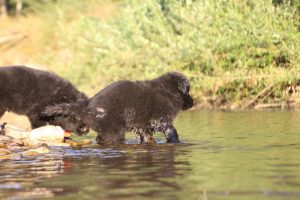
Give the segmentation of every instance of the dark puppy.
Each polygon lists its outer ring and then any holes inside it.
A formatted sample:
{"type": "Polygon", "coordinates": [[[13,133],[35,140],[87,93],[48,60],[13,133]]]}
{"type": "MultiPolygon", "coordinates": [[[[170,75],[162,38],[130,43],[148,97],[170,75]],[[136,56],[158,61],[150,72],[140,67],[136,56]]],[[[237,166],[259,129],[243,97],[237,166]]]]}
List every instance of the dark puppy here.
{"type": "Polygon", "coordinates": [[[89,127],[98,133],[97,140],[98,143],[123,143],[126,131],[134,131],[143,143],[147,143],[152,141],[152,136],[154,132],[163,132],[167,138],[167,142],[175,143],[179,142],[178,135],[176,130],[172,123],[179,111],[188,109],[193,106],[193,100],[189,94],[190,86],[188,79],[182,74],[176,72],[172,72],[163,75],[155,79],[147,81],[119,81],[112,84],[103,89],[88,101],[81,103],[80,109],[73,104],[65,104],[47,108],[44,114],[48,116],[54,116],[58,114],[71,113],[75,116],[81,116],[89,127]]]}
{"type": "Polygon", "coordinates": [[[21,66],[12,66],[10,67],[0,67],[0,118],[4,113],[6,111],[11,111],[15,113],[28,116],[32,126],[32,128],[36,128],[45,125],[49,122],[50,124],[62,126],[63,129],[79,133],[84,133],[88,131],[88,129],[81,121],[72,117],[66,118],[62,116],[58,116],[55,118],[46,116],[41,118],[40,113],[48,106],[69,102],[73,102],[87,99],[86,95],[78,91],[71,83],[56,75],[45,71],[37,70],[21,66]]]}

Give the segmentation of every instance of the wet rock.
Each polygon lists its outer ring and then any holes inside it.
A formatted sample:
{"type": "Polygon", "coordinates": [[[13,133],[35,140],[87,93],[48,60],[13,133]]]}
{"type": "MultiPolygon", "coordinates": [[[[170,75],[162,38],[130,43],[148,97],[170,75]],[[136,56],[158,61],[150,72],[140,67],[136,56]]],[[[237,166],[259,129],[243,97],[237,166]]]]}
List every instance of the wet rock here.
{"type": "Polygon", "coordinates": [[[72,145],[65,143],[52,143],[51,146],[62,147],[69,147],[72,145]]]}
{"type": "Polygon", "coordinates": [[[94,143],[93,144],[92,140],[84,139],[84,140],[79,142],[80,147],[93,147],[94,143]]]}
{"type": "Polygon", "coordinates": [[[82,147],[82,146],[91,144],[92,142],[91,140],[85,139],[81,141],[78,142],[73,140],[70,138],[65,138],[65,143],[70,145],[72,147],[82,147]]]}
{"type": "Polygon", "coordinates": [[[2,143],[6,144],[11,142],[13,139],[12,137],[8,136],[0,135],[0,139],[1,143],[2,143]]]}
{"type": "Polygon", "coordinates": [[[20,146],[24,146],[24,142],[21,140],[17,139],[13,139],[12,143],[10,144],[13,145],[20,146]]]}
{"type": "Polygon", "coordinates": [[[45,126],[43,127],[42,127],[32,130],[30,136],[30,140],[32,144],[45,143],[49,144],[54,143],[63,143],[64,137],[64,130],[59,126],[45,126]]]}
{"type": "Polygon", "coordinates": [[[7,147],[6,148],[11,151],[24,151],[30,149],[30,147],[28,146],[23,146],[11,145],[7,145],[7,147]]]}
{"type": "Polygon", "coordinates": [[[0,148],[0,156],[7,155],[7,154],[11,154],[11,151],[5,148],[0,148]]]}
{"type": "Polygon", "coordinates": [[[33,131],[24,130],[10,124],[3,124],[1,130],[4,130],[4,134],[2,140],[0,137],[0,141],[6,141],[6,143],[13,142],[19,143],[21,140],[24,146],[24,142],[27,145],[34,145],[42,143],[46,143],[50,145],[52,143],[62,143],[64,139],[64,130],[59,126],[55,126],[51,125],[45,126],[35,129],[31,130],[33,131]],[[17,141],[12,141],[11,137],[12,138],[13,138],[17,141]]]}
{"type": "Polygon", "coordinates": [[[40,143],[35,145],[30,145],[30,146],[32,149],[36,149],[42,147],[48,147],[48,144],[44,143],[40,143]]]}
{"type": "Polygon", "coordinates": [[[50,153],[50,150],[46,147],[43,146],[35,149],[30,149],[24,152],[22,152],[22,155],[25,156],[38,156],[43,154],[47,154],[50,153]]]}
{"type": "Polygon", "coordinates": [[[93,143],[92,140],[86,139],[85,139],[79,143],[82,145],[88,145],[93,143]]]}
{"type": "Polygon", "coordinates": [[[16,145],[23,146],[24,144],[24,142],[22,140],[13,138],[14,137],[4,135],[0,135],[0,142],[7,145],[9,144],[10,145],[16,145]]]}
{"type": "Polygon", "coordinates": [[[79,142],[75,141],[70,138],[71,133],[67,133],[62,130],[60,126],[46,126],[35,129],[31,131],[21,129],[12,125],[4,124],[1,128],[3,135],[0,134],[0,159],[20,159],[24,156],[38,156],[50,153],[48,146],[53,146],[76,147],[88,146],[92,144],[92,140],[85,139],[79,142]]]}
{"type": "Polygon", "coordinates": [[[72,147],[80,147],[79,143],[75,141],[70,138],[66,138],[65,141],[65,143],[70,145],[72,147]]]}
{"type": "Polygon", "coordinates": [[[12,159],[13,157],[13,155],[12,154],[8,154],[6,155],[0,155],[0,160],[12,159]]]}
{"type": "Polygon", "coordinates": [[[25,130],[10,124],[6,124],[6,123],[2,126],[5,126],[1,129],[3,129],[4,133],[5,136],[9,136],[13,138],[22,140],[28,138],[29,138],[30,134],[30,131],[29,130],[25,130]]]}
{"type": "Polygon", "coordinates": [[[0,142],[0,148],[7,148],[7,145],[4,143],[0,142]]]}
{"type": "Polygon", "coordinates": [[[98,144],[94,142],[91,142],[93,143],[83,145],[80,147],[87,148],[94,148],[99,147],[99,144],[98,144]]]}

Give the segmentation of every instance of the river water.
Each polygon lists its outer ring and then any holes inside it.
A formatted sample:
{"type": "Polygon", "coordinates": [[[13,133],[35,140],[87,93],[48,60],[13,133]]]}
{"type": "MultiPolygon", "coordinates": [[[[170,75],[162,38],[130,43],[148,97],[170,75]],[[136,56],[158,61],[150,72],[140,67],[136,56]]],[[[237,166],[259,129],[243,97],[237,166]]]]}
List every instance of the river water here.
{"type": "Polygon", "coordinates": [[[52,147],[50,154],[43,156],[0,161],[0,199],[41,199],[45,198],[58,199],[177,199],[194,199],[198,200],[217,199],[235,199],[239,200],[268,199],[300,199],[300,112],[277,111],[219,112],[190,111],[181,113],[175,122],[182,144],[166,144],[162,135],[156,134],[158,144],[152,145],[142,145],[134,144],[133,137],[127,137],[130,144],[113,146],[97,146],[89,148],[76,149],[59,147],[52,147]]]}

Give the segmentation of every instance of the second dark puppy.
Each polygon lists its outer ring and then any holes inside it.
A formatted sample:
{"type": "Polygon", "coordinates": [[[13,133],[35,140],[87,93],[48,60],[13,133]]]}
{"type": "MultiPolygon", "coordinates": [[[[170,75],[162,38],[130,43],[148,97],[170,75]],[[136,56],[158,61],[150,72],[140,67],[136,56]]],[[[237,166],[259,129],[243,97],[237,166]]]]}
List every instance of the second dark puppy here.
{"type": "Polygon", "coordinates": [[[63,104],[49,107],[45,110],[44,115],[49,116],[64,115],[64,113],[72,113],[82,118],[89,127],[98,133],[97,138],[97,143],[122,143],[125,139],[125,132],[132,131],[138,135],[142,143],[147,143],[152,141],[153,132],[160,132],[164,133],[168,142],[175,143],[179,142],[177,131],[173,125],[173,121],[180,110],[185,110],[193,107],[193,100],[189,94],[190,86],[188,79],[180,73],[176,72],[170,72],[152,80],[146,81],[130,81],[124,80],[113,83],[102,90],[89,100],[77,107],[73,104],[63,104]]]}
{"type": "Polygon", "coordinates": [[[81,134],[82,133],[87,133],[88,129],[82,121],[74,116],[70,115],[66,118],[58,115],[56,118],[48,117],[41,117],[40,113],[48,106],[51,106],[57,104],[69,102],[75,102],[79,105],[81,100],[86,100],[87,96],[76,89],[71,83],[60,77],[52,73],[23,66],[10,66],[8,67],[0,67],[0,118],[4,113],[6,111],[10,111],[22,115],[26,115],[31,123],[32,128],[37,128],[45,125],[48,123],[61,126],[63,129],[81,134]]]}

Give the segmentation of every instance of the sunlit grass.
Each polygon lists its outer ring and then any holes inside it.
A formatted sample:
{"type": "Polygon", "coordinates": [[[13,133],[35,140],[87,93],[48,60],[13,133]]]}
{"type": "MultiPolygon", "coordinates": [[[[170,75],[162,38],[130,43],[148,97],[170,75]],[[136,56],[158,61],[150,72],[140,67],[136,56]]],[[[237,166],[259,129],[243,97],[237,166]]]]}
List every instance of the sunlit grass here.
{"type": "Polygon", "coordinates": [[[286,93],[286,86],[298,84],[300,61],[299,9],[296,4],[290,5],[289,2],[275,6],[271,1],[248,1],[234,0],[226,1],[220,0],[212,1],[174,1],[166,0],[158,1],[146,0],[141,2],[137,0],[105,1],[96,0],[90,1],[72,1],[66,0],[57,2],[48,6],[40,15],[45,23],[50,25],[43,32],[46,39],[46,51],[39,55],[38,62],[50,67],[50,69],[62,75],[73,82],[82,90],[90,95],[94,94],[110,82],[121,79],[149,79],[171,70],[181,71],[190,78],[192,87],[192,94],[200,104],[213,105],[230,104],[241,105],[243,101],[253,97],[270,84],[280,85],[275,87],[272,95],[261,101],[268,102],[284,100],[286,93]]]}

